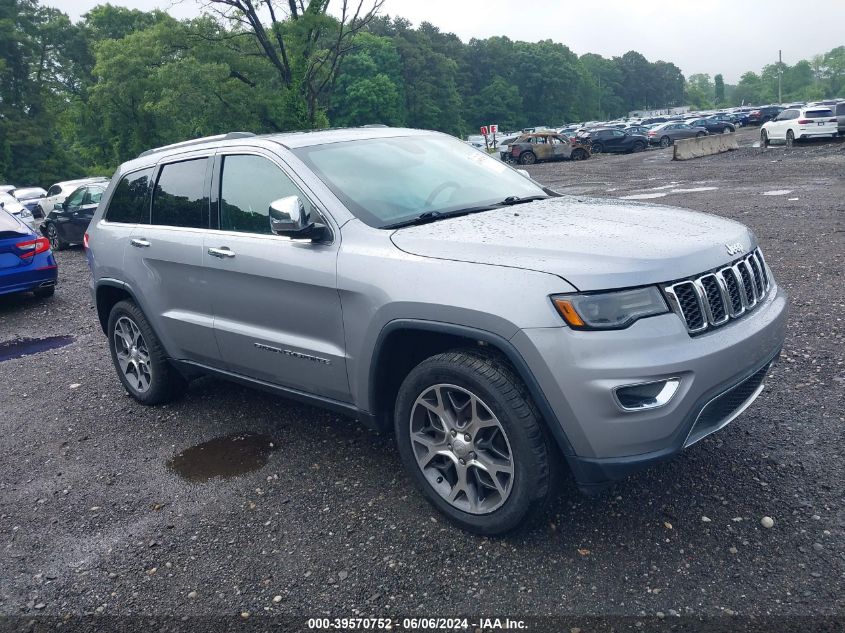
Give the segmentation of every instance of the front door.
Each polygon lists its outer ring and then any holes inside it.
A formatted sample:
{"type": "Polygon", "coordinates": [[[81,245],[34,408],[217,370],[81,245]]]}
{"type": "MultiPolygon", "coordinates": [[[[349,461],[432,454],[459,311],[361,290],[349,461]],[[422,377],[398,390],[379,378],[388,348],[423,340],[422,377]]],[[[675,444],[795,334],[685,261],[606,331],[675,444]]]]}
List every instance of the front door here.
{"type": "Polygon", "coordinates": [[[72,242],[77,243],[82,241],[82,238],[76,236],[76,230],[75,221],[82,207],[85,196],[87,191],[86,187],[79,187],[68,196],[61,206],[56,208],[54,214],[52,221],[61,240],[65,242],[72,242]]]}
{"type": "Polygon", "coordinates": [[[74,212],[71,216],[68,227],[69,235],[66,239],[71,242],[80,243],[83,241],[84,235],[97,208],[104,192],[104,186],[98,185],[93,185],[85,188],[85,194],[83,198],[82,203],[74,212]]]}
{"type": "Polygon", "coordinates": [[[213,297],[214,327],[222,358],[230,371],[266,382],[341,401],[350,401],[340,298],[337,290],[336,263],[340,237],[336,229],[332,239],[324,243],[294,240],[273,234],[270,229],[269,210],[271,201],[290,196],[299,196],[313,220],[322,221],[312,201],[282,168],[283,164],[278,158],[254,149],[220,152],[215,162],[215,176],[212,195],[218,198],[219,228],[208,233],[204,245],[213,297]]]}

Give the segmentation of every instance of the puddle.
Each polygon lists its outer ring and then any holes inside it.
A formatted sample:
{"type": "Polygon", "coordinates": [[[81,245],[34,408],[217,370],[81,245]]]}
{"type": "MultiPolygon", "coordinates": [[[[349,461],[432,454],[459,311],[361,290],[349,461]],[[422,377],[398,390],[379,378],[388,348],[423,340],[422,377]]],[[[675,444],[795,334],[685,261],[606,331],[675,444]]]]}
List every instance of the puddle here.
{"type": "Polygon", "coordinates": [[[779,196],[786,195],[793,192],[791,191],[793,190],[770,190],[772,191],[767,191],[762,193],[762,195],[771,196],[779,196]]]}
{"type": "Polygon", "coordinates": [[[272,439],[265,435],[249,433],[239,433],[213,439],[183,451],[170,460],[168,467],[187,480],[195,482],[204,482],[217,477],[228,478],[258,470],[266,464],[274,448],[272,439]]]}
{"type": "Polygon", "coordinates": [[[74,337],[69,335],[62,335],[40,338],[22,338],[0,343],[0,362],[36,354],[46,351],[63,347],[69,345],[74,341],[74,337]]]}
{"type": "Polygon", "coordinates": [[[636,194],[625,196],[620,197],[619,199],[626,200],[635,200],[654,199],[664,197],[668,194],[664,192],[662,193],[646,193],[636,194]]]}
{"type": "Polygon", "coordinates": [[[685,188],[673,189],[670,193],[692,193],[710,191],[717,190],[719,187],[711,186],[705,186],[707,187],[685,188]]]}

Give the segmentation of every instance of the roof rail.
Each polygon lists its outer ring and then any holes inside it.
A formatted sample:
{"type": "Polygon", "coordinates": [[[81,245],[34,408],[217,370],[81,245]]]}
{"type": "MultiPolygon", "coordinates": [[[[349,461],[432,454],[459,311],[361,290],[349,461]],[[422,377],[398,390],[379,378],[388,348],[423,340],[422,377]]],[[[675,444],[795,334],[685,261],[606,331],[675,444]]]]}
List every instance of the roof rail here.
{"type": "Polygon", "coordinates": [[[181,148],[213,141],[231,140],[241,138],[254,137],[255,134],[248,132],[236,132],[222,134],[199,138],[195,139],[171,144],[147,150],[139,154],[138,158],[162,151],[181,148]]]}

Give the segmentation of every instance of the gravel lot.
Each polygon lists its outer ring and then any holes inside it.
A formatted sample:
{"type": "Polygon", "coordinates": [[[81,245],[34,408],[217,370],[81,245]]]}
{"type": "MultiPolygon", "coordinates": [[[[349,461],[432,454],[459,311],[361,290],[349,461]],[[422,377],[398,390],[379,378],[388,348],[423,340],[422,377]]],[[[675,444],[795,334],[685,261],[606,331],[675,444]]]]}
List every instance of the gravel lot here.
{"type": "MultiPolygon", "coordinates": [[[[673,460],[622,482],[600,499],[585,499],[568,483],[544,520],[499,540],[475,537],[447,525],[409,485],[389,437],[376,437],[348,419],[208,378],[195,382],[188,395],[171,406],[145,409],[126,396],[113,372],[105,342],[88,296],[85,256],[79,247],[58,254],[61,283],[53,300],[0,297],[0,344],[25,337],[74,336],[70,345],[0,363],[0,613],[6,626],[28,622],[33,616],[93,616],[88,622],[131,622],[126,616],[221,616],[234,623],[270,615],[323,616],[567,616],[565,631],[583,615],[633,617],[625,623],[690,622],[703,617],[737,630],[759,616],[774,629],[804,619],[823,615],[845,621],[845,463],[842,457],[845,399],[845,143],[818,143],[765,150],[751,147],[758,131],[742,131],[740,151],[681,163],[670,162],[671,150],[533,166],[534,178],[563,192],[607,197],[648,196],[650,201],[711,212],[745,222],[756,231],[775,275],[791,296],[790,330],[783,355],[760,399],[743,417],[673,460]],[[175,454],[203,442],[245,431],[263,436],[256,470],[230,478],[186,479],[169,465],[175,454]],[[760,525],[764,515],[775,519],[771,530],[760,525]]],[[[532,630],[563,630],[563,624],[545,623],[532,630]]]]}

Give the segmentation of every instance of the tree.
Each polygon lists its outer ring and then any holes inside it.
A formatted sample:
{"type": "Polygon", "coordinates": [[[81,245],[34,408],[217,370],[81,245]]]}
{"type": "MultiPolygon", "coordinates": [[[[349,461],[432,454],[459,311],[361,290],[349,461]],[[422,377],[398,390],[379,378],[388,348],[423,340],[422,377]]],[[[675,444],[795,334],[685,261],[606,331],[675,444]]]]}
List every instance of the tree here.
{"type": "Polygon", "coordinates": [[[715,93],[715,87],[708,74],[699,74],[692,74],[687,80],[686,89],[686,98],[689,105],[696,109],[708,109],[713,107],[713,96],[715,93]]]}
{"type": "Polygon", "coordinates": [[[718,106],[722,105],[725,101],[725,88],[724,79],[721,73],[714,76],[715,104],[718,106]]]}
{"type": "Polygon", "coordinates": [[[385,0],[374,0],[365,8],[365,0],[340,0],[340,18],[336,19],[327,14],[332,0],[288,0],[288,6],[281,11],[272,0],[208,0],[207,7],[215,9],[221,17],[253,34],[263,54],[275,69],[283,85],[301,91],[306,101],[308,122],[313,126],[317,124],[320,101],[333,87],[339,71],[342,58],[352,50],[355,35],[369,24],[380,10],[385,0]],[[269,25],[265,25],[261,15],[265,12],[269,18],[269,25]]]}

